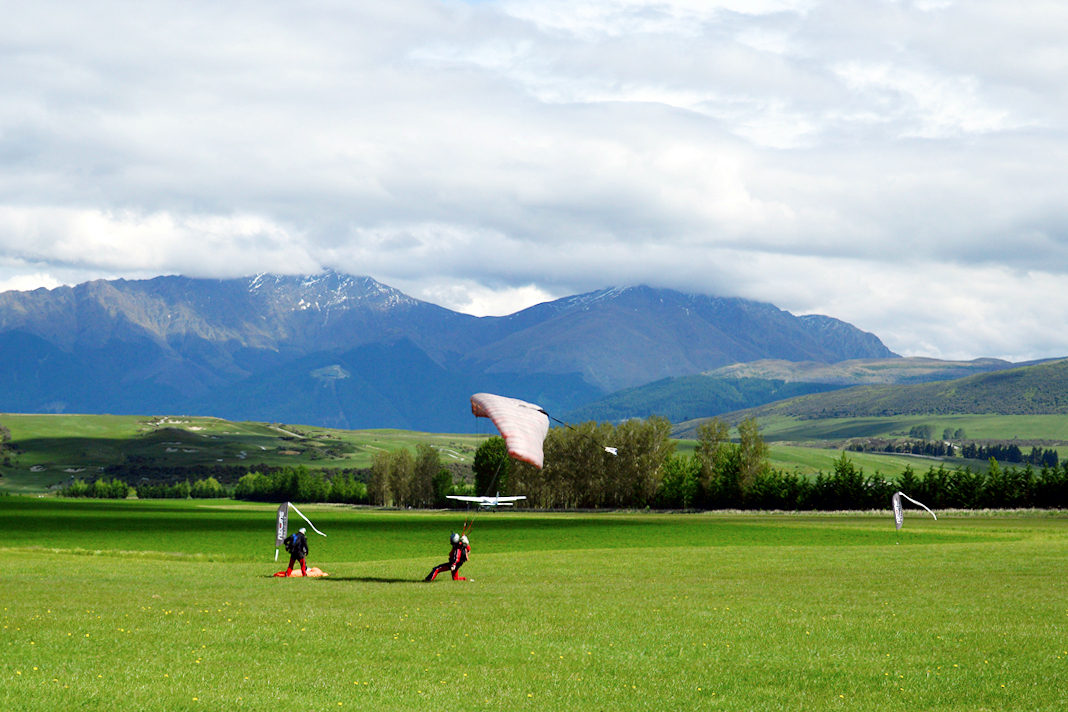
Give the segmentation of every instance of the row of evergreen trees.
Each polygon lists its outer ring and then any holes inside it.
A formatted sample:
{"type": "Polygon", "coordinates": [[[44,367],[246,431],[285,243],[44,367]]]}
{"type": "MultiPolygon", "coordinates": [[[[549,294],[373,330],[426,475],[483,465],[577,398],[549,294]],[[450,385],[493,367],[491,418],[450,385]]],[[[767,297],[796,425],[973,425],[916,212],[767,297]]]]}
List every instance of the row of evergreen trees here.
{"type": "Polygon", "coordinates": [[[871,452],[900,453],[938,457],[956,457],[975,460],[995,460],[1001,463],[1018,464],[1029,464],[1039,467],[1055,467],[1059,465],[1059,455],[1055,449],[1033,446],[1027,455],[1017,444],[983,443],[971,442],[956,446],[946,441],[921,440],[901,441],[875,440],[850,443],[848,450],[856,452],[871,452]]]}
{"type": "Polygon", "coordinates": [[[933,508],[981,509],[986,508],[1068,508],[1068,466],[1036,469],[1032,466],[1002,468],[993,460],[987,472],[974,471],[969,468],[947,469],[944,465],[932,466],[922,475],[909,468],[898,478],[889,479],[878,474],[867,475],[844,455],[835,462],[831,474],[821,473],[813,479],[775,470],[762,471],[748,486],[743,487],[736,477],[715,478],[691,487],[692,501],[662,499],[660,506],[709,509],[732,508],[798,511],[815,510],[819,511],[888,509],[893,492],[901,491],[933,508]]]}
{"type": "Polygon", "coordinates": [[[1017,464],[1029,464],[1039,467],[1055,467],[1059,465],[1059,455],[1055,449],[1043,449],[1033,445],[1029,454],[1025,454],[1016,444],[986,444],[968,443],[961,447],[960,456],[967,459],[995,460],[1001,462],[1017,464]]]}

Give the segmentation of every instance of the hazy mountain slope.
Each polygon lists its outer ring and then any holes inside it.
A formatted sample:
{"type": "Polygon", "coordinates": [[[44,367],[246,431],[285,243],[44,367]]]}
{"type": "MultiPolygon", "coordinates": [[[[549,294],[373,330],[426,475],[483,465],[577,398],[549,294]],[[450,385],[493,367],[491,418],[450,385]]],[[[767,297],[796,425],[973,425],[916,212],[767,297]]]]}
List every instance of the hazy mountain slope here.
{"type": "Polygon", "coordinates": [[[392,428],[436,432],[470,432],[478,429],[470,410],[469,395],[482,391],[497,392],[538,403],[552,413],[561,412],[597,397],[600,393],[575,374],[535,377],[511,374],[467,374],[444,368],[407,338],[395,342],[366,344],[348,351],[320,351],[212,393],[193,404],[194,412],[209,412],[224,418],[276,422],[306,423],[349,429],[392,428]]]}
{"type": "Polygon", "coordinates": [[[860,356],[895,357],[877,338],[831,318],[803,320],[768,304],[740,300],[687,295],[668,290],[639,287],[601,291],[552,303],[559,306],[555,315],[514,333],[469,357],[468,361],[489,371],[542,371],[550,373],[578,372],[605,392],[641,385],[657,378],[693,374],[735,362],[769,358],[833,362],[860,356]],[[843,335],[850,330],[856,334],[852,340],[843,335]]]}
{"type": "Polygon", "coordinates": [[[711,378],[702,374],[665,379],[631,389],[625,389],[598,399],[566,414],[565,418],[570,422],[598,421],[617,422],[632,418],[663,417],[674,423],[700,418],[705,418],[801,395],[838,389],[835,385],[797,382],[789,383],[778,380],[739,378],[711,378]]]}

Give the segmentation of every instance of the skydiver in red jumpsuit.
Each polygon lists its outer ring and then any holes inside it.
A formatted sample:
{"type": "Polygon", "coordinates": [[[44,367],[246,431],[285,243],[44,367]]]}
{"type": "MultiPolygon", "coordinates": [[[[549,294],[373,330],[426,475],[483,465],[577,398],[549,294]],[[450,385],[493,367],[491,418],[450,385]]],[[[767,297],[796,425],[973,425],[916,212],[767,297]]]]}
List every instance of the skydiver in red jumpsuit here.
{"type": "Polygon", "coordinates": [[[449,539],[452,546],[450,553],[448,562],[443,563],[433,568],[424,580],[428,582],[434,581],[437,575],[446,570],[451,571],[453,580],[467,580],[465,577],[459,576],[459,568],[469,559],[470,546],[469,541],[466,535],[462,536],[454,532],[449,539]]]}

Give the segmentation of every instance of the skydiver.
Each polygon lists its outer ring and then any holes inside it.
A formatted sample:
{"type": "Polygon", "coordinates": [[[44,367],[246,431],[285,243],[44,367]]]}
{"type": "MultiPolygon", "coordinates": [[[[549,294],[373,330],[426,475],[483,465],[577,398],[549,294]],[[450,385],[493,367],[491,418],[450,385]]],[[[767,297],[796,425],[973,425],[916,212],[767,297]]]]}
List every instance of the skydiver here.
{"type": "Polygon", "coordinates": [[[307,570],[306,559],[308,552],[308,544],[306,536],[306,528],[302,527],[295,533],[286,538],[284,545],[287,552],[289,552],[291,557],[285,574],[286,578],[291,576],[294,563],[299,560],[302,576],[307,576],[307,570]]]}
{"type": "Polygon", "coordinates": [[[468,560],[471,547],[467,536],[453,532],[450,538],[452,548],[450,552],[448,561],[433,568],[423,581],[429,582],[434,581],[437,575],[446,570],[451,571],[453,580],[467,580],[465,577],[459,576],[459,568],[468,560]]]}

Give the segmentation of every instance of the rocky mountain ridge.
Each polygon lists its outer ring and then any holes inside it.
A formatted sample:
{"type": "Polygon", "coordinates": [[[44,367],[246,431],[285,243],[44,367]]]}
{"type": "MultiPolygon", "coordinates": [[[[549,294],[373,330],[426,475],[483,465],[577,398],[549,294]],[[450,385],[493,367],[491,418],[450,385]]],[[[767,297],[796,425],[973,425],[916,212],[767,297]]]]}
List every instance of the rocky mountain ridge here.
{"type": "Polygon", "coordinates": [[[218,281],[174,276],[142,280],[99,280],[71,287],[0,293],[0,376],[8,386],[0,396],[0,412],[214,413],[224,417],[353,427],[454,428],[460,420],[436,412],[466,414],[466,393],[492,389],[566,411],[616,390],[758,359],[781,359],[829,363],[850,359],[895,357],[876,337],[830,317],[797,317],[768,304],[739,299],[693,295],[642,286],[606,289],[547,302],[504,317],[473,317],[418,300],[370,278],[328,272],[310,276],[263,275],[218,281]]]}

